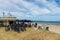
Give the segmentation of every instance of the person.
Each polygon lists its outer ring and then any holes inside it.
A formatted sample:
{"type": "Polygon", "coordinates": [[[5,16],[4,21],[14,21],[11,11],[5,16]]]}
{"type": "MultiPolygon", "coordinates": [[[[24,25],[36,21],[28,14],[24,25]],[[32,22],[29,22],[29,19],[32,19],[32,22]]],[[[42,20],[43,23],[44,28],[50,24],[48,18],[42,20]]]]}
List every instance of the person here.
{"type": "Polygon", "coordinates": [[[5,30],[8,31],[10,31],[11,30],[11,26],[9,25],[8,25],[5,30]]]}
{"type": "Polygon", "coordinates": [[[34,28],[34,24],[32,24],[32,28],[34,28]]]}
{"type": "Polygon", "coordinates": [[[31,23],[29,23],[29,27],[31,27],[31,23]]]}
{"type": "Polygon", "coordinates": [[[37,27],[37,23],[35,23],[34,27],[37,27]]]}
{"type": "Polygon", "coordinates": [[[21,24],[21,31],[26,31],[26,25],[23,21],[21,24]]]}
{"type": "Polygon", "coordinates": [[[45,27],[47,28],[45,29],[49,31],[49,27],[45,27]]]}
{"type": "Polygon", "coordinates": [[[19,24],[15,24],[14,31],[19,32],[20,32],[19,28],[19,24]]]}

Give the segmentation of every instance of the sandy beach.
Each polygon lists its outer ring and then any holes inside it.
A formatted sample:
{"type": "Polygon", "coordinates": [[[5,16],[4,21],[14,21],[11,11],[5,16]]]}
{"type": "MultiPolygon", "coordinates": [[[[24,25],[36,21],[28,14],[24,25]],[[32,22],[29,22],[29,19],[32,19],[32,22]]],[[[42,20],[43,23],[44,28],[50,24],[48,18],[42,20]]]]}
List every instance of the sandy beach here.
{"type": "Polygon", "coordinates": [[[48,30],[52,32],[59,33],[60,35],[60,26],[58,25],[54,25],[42,24],[38,24],[39,27],[48,27],[49,29],[48,30]]]}

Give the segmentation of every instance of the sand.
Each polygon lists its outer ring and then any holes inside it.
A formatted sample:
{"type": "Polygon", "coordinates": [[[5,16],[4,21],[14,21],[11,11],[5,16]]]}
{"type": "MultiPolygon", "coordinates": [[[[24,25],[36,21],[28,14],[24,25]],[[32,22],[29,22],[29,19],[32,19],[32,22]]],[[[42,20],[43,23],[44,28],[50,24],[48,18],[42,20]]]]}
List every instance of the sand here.
{"type": "Polygon", "coordinates": [[[49,31],[53,32],[58,33],[60,34],[60,26],[56,25],[52,25],[44,24],[38,24],[38,26],[43,27],[49,27],[49,31]]]}

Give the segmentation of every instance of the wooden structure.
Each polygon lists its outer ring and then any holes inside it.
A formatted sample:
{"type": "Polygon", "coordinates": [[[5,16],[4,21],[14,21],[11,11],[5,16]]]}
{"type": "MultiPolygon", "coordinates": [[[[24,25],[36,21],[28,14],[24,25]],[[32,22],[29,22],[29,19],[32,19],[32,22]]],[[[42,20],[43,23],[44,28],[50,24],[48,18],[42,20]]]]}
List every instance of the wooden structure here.
{"type": "Polygon", "coordinates": [[[10,24],[14,24],[16,21],[16,17],[12,16],[9,12],[8,14],[3,16],[4,17],[0,17],[0,25],[7,26],[10,24]]]}

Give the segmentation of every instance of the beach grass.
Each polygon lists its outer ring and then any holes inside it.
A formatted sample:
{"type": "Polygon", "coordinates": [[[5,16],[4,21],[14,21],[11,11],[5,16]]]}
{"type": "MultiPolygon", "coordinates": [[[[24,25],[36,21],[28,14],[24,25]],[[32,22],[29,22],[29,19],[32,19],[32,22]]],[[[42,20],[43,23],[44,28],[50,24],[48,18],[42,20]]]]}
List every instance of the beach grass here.
{"type": "Polygon", "coordinates": [[[25,28],[28,30],[23,32],[18,33],[14,31],[7,31],[9,32],[5,31],[5,28],[0,28],[0,40],[60,40],[60,34],[58,34],[47,31],[39,29],[39,30],[31,28],[25,28]]]}

